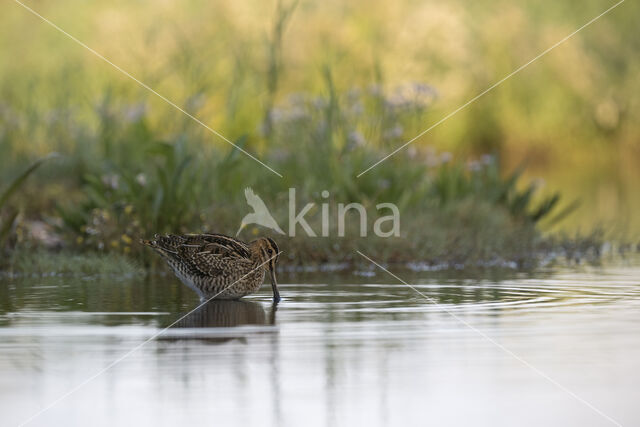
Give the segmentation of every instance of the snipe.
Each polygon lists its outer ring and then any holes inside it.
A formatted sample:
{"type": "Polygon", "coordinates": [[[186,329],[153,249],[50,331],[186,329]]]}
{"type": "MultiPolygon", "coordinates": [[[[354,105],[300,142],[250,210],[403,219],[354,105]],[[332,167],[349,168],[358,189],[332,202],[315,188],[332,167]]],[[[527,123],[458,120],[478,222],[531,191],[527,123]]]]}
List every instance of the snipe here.
{"type": "Polygon", "coordinates": [[[226,299],[237,299],[257,291],[263,283],[267,270],[271,277],[274,303],[280,301],[275,272],[275,268],[279,252],[277,245],[271,238],[263,237],[248,243],[220,234],[190,234],[188,235],[155,235],[153,240],[141,240],[142,244],[152,247],[162,256],[179,279],[195,291],[203,298],[226,299]]]}

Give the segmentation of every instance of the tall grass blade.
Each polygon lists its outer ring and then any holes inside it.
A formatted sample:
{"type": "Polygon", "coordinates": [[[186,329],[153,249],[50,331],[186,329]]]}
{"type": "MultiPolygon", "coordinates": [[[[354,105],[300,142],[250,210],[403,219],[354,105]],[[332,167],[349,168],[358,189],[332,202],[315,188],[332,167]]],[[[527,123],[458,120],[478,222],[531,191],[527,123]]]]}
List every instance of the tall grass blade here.
{"type": "Polygon", "coordinates": [[[18,215],[18,211],[17,210],[10,214],[8,218],[0,224],[0,249],[3,248],[6,241],[18,215]]]}
{"type": "Polygon", "coordinates": [[[20,188],[25,180],[44,162],[49,159],[60,156],[56,153],[52,153],[48,155],[37,160],[24,171],[19,175],[12,181],[4,192],[0,194],[0,209],[2,209],[5,204],[12,194],[20,188]]]}

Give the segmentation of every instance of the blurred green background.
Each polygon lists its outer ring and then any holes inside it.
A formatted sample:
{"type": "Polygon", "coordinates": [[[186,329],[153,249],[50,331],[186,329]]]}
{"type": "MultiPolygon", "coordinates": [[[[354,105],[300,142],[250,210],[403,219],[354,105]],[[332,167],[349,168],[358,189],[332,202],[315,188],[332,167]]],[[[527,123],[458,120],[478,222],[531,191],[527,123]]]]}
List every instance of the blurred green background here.
{"type": "Polygon", "coordinates": [[[640,233],[640,131],[638,95],[640,87],[640,39],[636,23],[640,8],[634,1],[624,3],[412,144],[408,149],[356,180],[359,172],[614,4],[603,0],[561,1],[360,1],[241,2],[223,1],[90,2],[71,0],[63,2],[31,1],[25,4],[282,173],[281,180],[209,132],[14,2],[0,4],[0,178],[4,184],[36,158],[55,150],[64,156],[43,166],[18,199],[24,217],[59,216],[67,229],[76,227],[77,243],[89,238],[86,225],[102,214],[94,209],[121,203],[117,213],[133,215],[115,232],[137,237],[136,222],[152,218],[158,231],[188,228],[214,216],[227,234],[235,232],[236,210],[217,210],[217,204],[236,204],[241,216],[246,212],[241,190],[250,184],[272,200],[291,186],[307,190],[309,197],[326,188],[342,201],[385,198],[417,207],[411,197],[426,198],[434,195],[434,174],[423,191],[417,165],[437,170],[454,158],[452,169],[496,168],[504,180],[519,166],[524,166],[524,176],[517,182],[518,189],[536,188],[532,209],[557,192],[563,197],[556,210],[579,203],[578,208],[560,221],[539,222],[541,231],[588,232],[599,226],[611,238],[632,238],[640,233]],[[104,187],[121,188],[125,181],[131,194],[110,197],[104,187]],[[174,207],[201,201],[194,213],[174,207]]]}

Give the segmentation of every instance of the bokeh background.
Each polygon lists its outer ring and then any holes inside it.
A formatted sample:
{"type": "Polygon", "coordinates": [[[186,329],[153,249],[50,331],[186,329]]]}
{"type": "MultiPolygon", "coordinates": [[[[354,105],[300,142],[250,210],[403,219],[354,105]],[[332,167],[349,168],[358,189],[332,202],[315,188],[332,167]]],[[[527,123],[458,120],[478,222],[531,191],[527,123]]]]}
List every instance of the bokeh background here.
{"type": "Polygon", "coordinates": [[[127,238],[107,239],[99,246],[122,246],[148,231],[144,226],[150,224],[158,231],[196,228],[213,217],[209,227],[233,233],[246,208],[241,190],[249,184],[272,202],[290,186],[304,189],[312,200],[324,188],[344,201],[388,198],[419,210],[410,193],[424,200],[438,191],[438,205],[469,182],[443,183],[454,190],[434,190],[433,173],[424,191],[415,164],[433,170],[454,164],[473,175],[475,169],[496,168],[502,181],[523,166],[518,189],[535,189],[529,214],[556,193],[562,197],[553,210],[571,209],[571,214],[535,226],[544,233],[590,233],[598,227],[610,239],[634,239],[640,231],[640,130],[638,96],[640,92],[640,41],[637,24],[640,8],[634,1],[624,3],[412,144],[407,150],[357,180],[354,175],[613,5],[611,1],[589,0],[556,2],[483,0],[479,1],[304,1],[296,2],[174,1],[56,2],[32,0],[25,4],[282,173],[281,180],[225,143],[16,3],[3,1],[0,11],[0,177],[5,183],[37,158],[56,151],[63,156],[44,165],[15,198],[22,219],[39,219],[75,233],[65,239],[80,244],[92,238],[90,224],[108,227],[111,216],[130,214],[134,219],[119,219],[112,234],[127,238]],[[237,210],[219,208],[237,203],[237,210]]]}

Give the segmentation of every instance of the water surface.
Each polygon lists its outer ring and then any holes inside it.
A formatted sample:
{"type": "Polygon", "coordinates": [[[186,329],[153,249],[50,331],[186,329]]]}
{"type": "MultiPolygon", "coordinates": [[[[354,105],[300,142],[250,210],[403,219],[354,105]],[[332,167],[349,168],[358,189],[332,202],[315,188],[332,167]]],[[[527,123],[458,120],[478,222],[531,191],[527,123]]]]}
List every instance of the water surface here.
{"type": "MultiPolygon", "coordinates": [[[[613,425],[607,416],[624,425],[640,425],[640,268],[637,264],[595,268],[563,269],[531,275],[512,273],[506,276],[472,273],[417,273],[393,270],[438,304],[381,272],[376,275],[326,272],[281,276],[283,301],[276,307],[271,304],[268,284],[259,294],[236,302],[212,302],[188,316],[31,421],[30,425],[258,425],[262,426],[411,425],[613,425]]],[[[199,302],[195,294],[168,275],[145,278],[96,277],[0,278],[0,425],[18,425],[194,308],[199,302]]]]}

